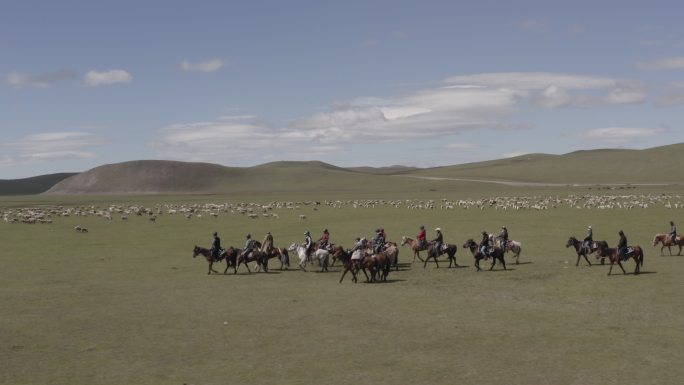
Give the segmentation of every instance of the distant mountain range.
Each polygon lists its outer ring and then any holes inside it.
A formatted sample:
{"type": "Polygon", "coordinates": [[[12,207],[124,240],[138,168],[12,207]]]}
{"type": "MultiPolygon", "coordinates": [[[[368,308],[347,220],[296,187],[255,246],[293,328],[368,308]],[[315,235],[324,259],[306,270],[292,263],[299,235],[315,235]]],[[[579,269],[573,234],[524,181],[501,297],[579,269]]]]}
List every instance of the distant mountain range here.
{"type": "Polygon", "coordinates": [[[562,155],[532,154],[497,160],[431,168],[395,166],[377,168],[369,167],[344,168],[317,161],[302,162],[282,161],[251,167],[228,167],[214,164],[153,160],[140,160],[100,166],[78,174],[68,173],[54,174],[14,180],[0,180],[0,195],[16,195],[45,193],[54,194],[190,194],[248,192],[363,191],[415,183],[421,179],[442,179],[532,183],[568,184],[659,183],[684,183],[681,171],[684,160],[684,143],[641,150],[605,149],[574,152],[562,155]]]}

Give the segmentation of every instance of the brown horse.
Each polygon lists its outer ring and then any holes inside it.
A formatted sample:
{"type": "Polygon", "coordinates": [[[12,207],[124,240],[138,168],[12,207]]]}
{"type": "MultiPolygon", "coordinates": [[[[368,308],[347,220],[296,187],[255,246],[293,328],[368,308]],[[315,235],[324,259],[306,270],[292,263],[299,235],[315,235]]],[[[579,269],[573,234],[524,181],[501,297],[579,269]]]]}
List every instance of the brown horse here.
{"type": "MultiPolygon", "coordinates": [[[[478,271],[482,270],[479,265],[480,260],[489,258],[479,249],[478,244],[472,239],[468,239],[463,246],[463,248],[469,249],[473,255],[475,261],[475,265],[478,271]]],[[[489,270],[493,270],[497,259],[499,260],[503,266],[504,270],[506,270],[506,266],[504,258],[504,252],[501,248],[497,247],[493,247],[489,255],[492,259],[492,264],[489,270]]]]}
{"type": "Polygon", "coordinates": [[[653,245],[654,247],[658,245],[658,243],[662,243],[661,252],[661,257],[663,254],[663,249],[668,246],[669,254],[672,255],[671,246],[679,246],[679,251],[677,255],[681,255],[682,248],[684,245],[684,238],[678,235],[674,241],[673,241],[670,234],[656,234],[653,241],[653,245]]]}
{"type": "MultiPolygon", "coordinates": [[[[343,272],[340,279],[339,283],[342,282],[347,272],[351,272],[352,276],[352,280],[355,284],[357,281],[357,277],[358,273],[361,268],[360,264],[356,264],[351,260],[352,252],[349,250],[342,250],[340,251],[336,251],[336,258],[342,262],[343,266],[343,272]]],[[[369,277],[364,269],[363,271],[366,276],[367,281],[369,281],[369,277]]]]}
{"type": "Polygon", "coordinates": [[[254,247],[246,256],[244,250],[239,250],[235,271],[236,274],[241,264],[244,264],[250,274],[252,274],[248,264],[250,262],[256,262],[256,264],[261,266],[266,274],[268,271],[268,256],[265,252],[261,251],[261,243],[257,241],[254,241],[254,247]]]}
{"type": "Polygon", "coordinates": [[[215,261],[212,256],[211,250],[206,248],[200,247],[195,245],[193,252],[193,259],[199,255],[203,255],[208,262],[209,266],[208,274],[211,274],[211,272],[218,273],[213,267],[214,262],[219,262],[225,259],[226,261],[226,268],[223,274],[227,273],[228,268],[232,266],[235,271],[236,265],[237,249],[230,247],[226,249],[219,253],[219,258],[215,261]]]}
{"type": "Polygon", "coordinates": [[[386,243],[386,247],[387,246],[384,252],[387,257],[388,257],[390,265],[390,267],[394,267],[396,272],[397,270],[398,272],[398,259],[399,249],[395,242],[390,242],[386,243]]]}
{"type": "Polygon", "coordinates": [[[426,243],[426,247],[421,247],[421,246],[418,241],[413,239],[406,236],[402,236],[402,239],[401,246],[407,245],[408,244],[411,248],[414,253],[414,258],[412,262],[412,263],[415,262],[416,256],[421,262],[425,262],[420,256],[420,251],[428,250],[427,249],[427,245],[426,243]]]}
{"type": "Polygon", "coordinates": [[[449,268],[451,268],[453,263],[453,267],[460,267],[456,262],[455,255],[457,251],[457,246],[453,244],[444,244],[446,247],[441,250],[435,250],[435,242],[429,242],[427,252],[428,250],[428,255],[424,262],[424,268],[426,268],[427,262],[432,258],[435,262],[438,269],[439,267],[437,258],[443,254],[447,254],[449,261],[449,268]]]}
{"type": "Polygon", "coordinates": [[[566,244],[566,248],[572,246],[575,248],[577,255],[577,260],[576,265],[577,267],[580,261],[580,257],[584,257],[584,258],[591,267],[591,263],[588,258],[587,254],[591,253],[590,248],[584,245],[582,241],[580,241],[573,236],[571,236],[568,240],[566,244]]]}
{"type": "MultiPolygon", "coordinates": [[[[609,271],[607,275],[611,275],[612,269],[614,264],[617,263],[625,275],[626,272],[622,265],[620,258],[619,253],[617,248],[610,248],[604,243],[600,243],[598,252],[602,255],[606,256],[611,262],[609,271]]],[[[640,273],[640,269],[643,265],[644,256],[643,251],[641,247],[637,245],[638,246],[628,247],[628,251],[626,255],[627,259],[633,258],[636,264],[634,274],[637,275],[640,273]]]]}
{"type": "Polygon", "coordinates": [[[370,279],[366,282],[376,282],[380,280],[386,281],[387,277],[389,273],[391,264],[389,259],[385,253],[381,252],[376,254],[370,255],[366,254],[366,256],[360,260],[360,265],[365,274],[365,269],[367,269],[371,272],[370,279]]]}

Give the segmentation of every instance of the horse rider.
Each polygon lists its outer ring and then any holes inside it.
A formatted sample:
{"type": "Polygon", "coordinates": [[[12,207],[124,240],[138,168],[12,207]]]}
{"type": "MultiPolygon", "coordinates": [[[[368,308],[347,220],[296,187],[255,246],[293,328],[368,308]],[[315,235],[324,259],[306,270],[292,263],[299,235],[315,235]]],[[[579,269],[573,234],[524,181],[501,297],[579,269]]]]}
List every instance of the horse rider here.
{"type": "Polygon", "coordinates": [[[266,253],[270,253],[273,248],[274,243],[272,234],[269,232],[267,232],[264,239],[261,250],[262,251],[266,253]]]}
{"type": "Polygon", "coordinates": [[[319,239],[318,241],[319,245],[319,249],[325,249],[328,247],[329,239],[329,232],[327,228],[323,230],[323,234],[319,239]]]}
{"type": "Polygon", "coordinates": [[[420,228],[419,234],[417,235],[417,239],[419,247],[419,248],[424,250],[427,246],[426,231],[424,225],[421,225],[420,228]]]}
{"type": "Polygon", "coordinates": [[[627,239],[622,230],[620,230],[619,233],[620,236],[617,247],[618,249],[618,255],[621,261],[622,260],[626,260],[627,258],[627,239]]]}
{"type": "Polygon", "coordinates": [[[363,256],[362,251],[366,246],[366,239],[357,237],[355,240],[355,244],[353,248],[349,252],[351,255],[351,260],[352,264],[355,268],[359,268],[359,261],[363,256]]]}
{"type": "Polygon", "coordinates": [[[244,257],[248,257],[250,252],[254,249],[254,241],[251,237],[251,233],[246,235],[246,240],[244,248],[242,254],[244,257]]]}
{"type": "Polygon", "coordinates": [[[384,228],[380,228],[380,231],[382,234],[384,240],[386,243],[388,238],[384,228]]]}
{"type": "Polygon", "coordinates": [[[303,234],[305,235],[304,246],[306,250],[306,256],[308,260],[313,247],[313,242],[309,231],[308,230],[303,234]]]}
{"type": "Polygon", "coordinates": [[[489,255],[489,249],[490,245],[489,236],[487,232],[486,231],[482,231],[482,236],[483,236],[479,246],[480,246],[480,250],[487,258],[489,255]]]}
{"type": "Polygon", "coordinates": [[[212,254],[212,257],[214,261],[218,261],[219,259],[221,246],[220,239],[218,236],[217,232],[214,232],[213,235],[212,246],[211,250],[212,254]]]}
{"type": "Polygon", "coordinates": [[[504,251],[506,251],[506,247],[508,242],[508,231],[506,227],[507,226],[502,226],[502,229],[499,235],[499,237],[501,241],[501,246],[504,251]]]}
{"type": "Polygon", "coordinates": [[[377,253],[384,251],[385,239],[381,228],[376,229],[376,234],[374,240],[374,252],[377,253]]]}
{"type": "Polygon", "coordinates": [[[672,244],[676,244],[677,230],[676,226],[673,221],[670,221],[671,228],[670,232],[671,240],[672,244]]]}
{"type": "Polygon", "coordinates": [[[435,239],[433,241],[435,250],[438,256],[442,253],[443,237],[443,235],[440,228],[439,227],[435,229],[437,235],[435,239]]]}
{"type": "Polygon", "coordinates": [[[593,242],[593,234],[592,227],[590,224],[587,228],[587,235],[584,239],[583,241],[583,245],[590,251],[591,250],[591,246],[593,242]]]}

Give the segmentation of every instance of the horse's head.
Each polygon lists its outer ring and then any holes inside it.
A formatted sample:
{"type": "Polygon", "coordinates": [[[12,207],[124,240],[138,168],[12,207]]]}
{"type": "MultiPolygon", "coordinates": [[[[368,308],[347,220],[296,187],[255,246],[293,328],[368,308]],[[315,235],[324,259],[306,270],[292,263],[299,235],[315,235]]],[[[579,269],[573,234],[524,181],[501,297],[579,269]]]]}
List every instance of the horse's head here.
{"type": "Polygon", "coordinates": [[[402,236],[401,246],[403,246],[407,244],[408,242],[408,237],[406,236],[402,236]]]}
{"type": "Polygon", "coordinates": [[[571,236],[568,240],[566,244],[566,248],[574,245],[577,241],[577,239],[573,236],[571,236]]]}
{"type": "Polygon", "coordinates": [[[656,234],[653,240],[653,246],[656,246],[658,243],[662,241],[662,235],[660,234],[656,234]]]}
{"type": "Polygon", "coordinates": [[[294,243],[290,245],[287,250],[290,251],[295,251],[299,246],[299,244],[298,243],[294,243]]]}
{"type": "Polygon", "coordinates": [[[477,246],[473,239],[468,239],[462,246],[463,248],[472,249],[477,246]]]}
{"type": "Polygon", "coordinates": [[[196,245],[195,244],[193,251],[193,258],[194,258],[201,253],[201,248],[196,245]]]}

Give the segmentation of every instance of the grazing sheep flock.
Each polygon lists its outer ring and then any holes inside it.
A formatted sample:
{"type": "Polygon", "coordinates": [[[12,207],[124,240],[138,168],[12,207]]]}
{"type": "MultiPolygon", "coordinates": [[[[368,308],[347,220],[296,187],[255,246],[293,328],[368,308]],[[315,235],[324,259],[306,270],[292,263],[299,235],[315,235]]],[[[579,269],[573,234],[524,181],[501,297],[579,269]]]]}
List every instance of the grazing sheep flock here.
{"type": "MultiPolygon", "coordinates": [[[[445,198],[438,200],[399,199],[395,200],[386,200],[382,199],[286,202],[271,202],[267,204],[246,202],[232,203],[180,204],[157,204],[152,207],[137,205],[126,206],[113,204],[102,207],[94,205],[73,207],[55,206],[20,208],[0,208],[0,215],[6,223],[49,224],[59,217],[100,217],[106,220],[112,220],[117,215],[123,222],[133,216],[147,216],[152,223],[161,215],[182,215],[189,219],[200,219],[204,216],[214,218],[224,215],[242,215],[254,219],[263,218],[278,219],[283,213],[277,215],[276,210],[299,210],[303,207],[326,207],[334,209],[348,208],[363,209],[390,206],[397,209],[420,210],[547,210],[563,208],[582,210],[629,210],[662,207],[669,209],[684,209],[684,203],[680,195],[656,194],[638,195],[572,195],[563,197],[555,196],[521,196],[476,198],[452,200],[445,198]]],[[[301,221],[307,218],[305,214],[295,214],[301,221]]]]}

